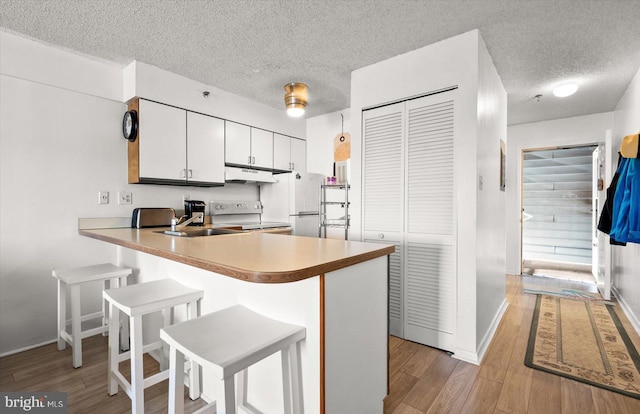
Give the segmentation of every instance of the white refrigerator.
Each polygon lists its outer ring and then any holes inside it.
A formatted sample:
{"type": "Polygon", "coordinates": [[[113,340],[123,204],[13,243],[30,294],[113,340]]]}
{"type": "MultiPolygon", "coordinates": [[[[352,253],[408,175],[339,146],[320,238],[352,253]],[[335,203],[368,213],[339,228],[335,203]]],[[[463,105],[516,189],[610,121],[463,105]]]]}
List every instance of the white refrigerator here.
{"type": "Polygon", "coordinates": [[[262,221],[282,221],[291,222],[293,229],[293,234],[299,236],[318,237],[319,219],[319,208],[320,186],[324,181],[325,177],[321,174],[309,173],[299,173],[294,171],[290,173],[273,175],[277,182],[270,184],[264,184],[260,186],[260,199],[263,205],[262,221]]]}

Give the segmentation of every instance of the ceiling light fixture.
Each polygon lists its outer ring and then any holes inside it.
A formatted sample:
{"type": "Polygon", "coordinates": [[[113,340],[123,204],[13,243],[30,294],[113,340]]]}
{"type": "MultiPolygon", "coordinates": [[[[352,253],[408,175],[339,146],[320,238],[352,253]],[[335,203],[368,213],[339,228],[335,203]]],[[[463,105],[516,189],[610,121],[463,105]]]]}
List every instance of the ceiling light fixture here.
{"type": "Polygon", "coordinates": [[[569,84],[564,84],[557,87],[553,90],[553,94],[557,97],[565,97],[569,96],[573,94],[577,91],[578,87],[577,84],[573,83],[567,83],[569,84]]]}
{"type": "Polygon", "coordinates": [[[285,84],[284,88],[286,93],[285,94],[284,99],[287,110],[287,114],[292,117],[300,117],[304,114],[307,103],[307,85],[303,83],[294,83],[285,84]]]}

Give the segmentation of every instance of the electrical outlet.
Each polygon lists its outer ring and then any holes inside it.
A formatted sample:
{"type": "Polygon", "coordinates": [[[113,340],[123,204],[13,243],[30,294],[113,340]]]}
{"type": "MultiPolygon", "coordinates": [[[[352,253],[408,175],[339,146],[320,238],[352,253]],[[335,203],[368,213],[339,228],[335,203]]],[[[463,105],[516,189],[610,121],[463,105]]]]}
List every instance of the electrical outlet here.
{"type": "Polygon", "coordinates": [[[118,195],[118,204],[121,205],[128,205],[132,204],[132,193],[130,192],[119,192],[118,195]]]}
{"type": "Polygon", "coordinates": [[[109,204],[109,192],[107,191],[99,191],[99,196],[98,203],[101,204],[109,204]]]}

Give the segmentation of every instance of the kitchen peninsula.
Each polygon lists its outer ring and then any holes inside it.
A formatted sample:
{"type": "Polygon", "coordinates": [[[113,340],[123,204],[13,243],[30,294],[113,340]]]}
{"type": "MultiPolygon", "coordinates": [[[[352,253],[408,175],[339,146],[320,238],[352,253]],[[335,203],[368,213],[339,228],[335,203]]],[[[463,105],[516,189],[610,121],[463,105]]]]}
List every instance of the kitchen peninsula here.
{"type": "MultiPolygon", "coordinates": [[[[388,335],[387,312],[388,256],[395,248],[388,245],[254,232],[197,237],[174,237],[149,229],[113,228],[80,230],[81,235],[117,245],[113,260],[119,264],[134,268],[137,283],[164,278],[171,278],[190,287],[203,289],[202,315],[237,304],[242,304],[265,316],[306,327],[306,338],[302,343],[301,356],[305,413],[383,413],[383,399],[387,392],[387,341],[388,335]]],[[[249,402],[264,412],[283,412],[279,354],[275,354],[250,368],[248,396],[249,402]]],[[[203,374],[203,398],[214,401],[217,388],[205,370],[203,374]]],[[[145,341],[157,338],[160,320],[159,316],[155,322],[146,324],[145,341]]],[[[184,315],[177,312],[176,319],[183,320],[184,315]]]]}

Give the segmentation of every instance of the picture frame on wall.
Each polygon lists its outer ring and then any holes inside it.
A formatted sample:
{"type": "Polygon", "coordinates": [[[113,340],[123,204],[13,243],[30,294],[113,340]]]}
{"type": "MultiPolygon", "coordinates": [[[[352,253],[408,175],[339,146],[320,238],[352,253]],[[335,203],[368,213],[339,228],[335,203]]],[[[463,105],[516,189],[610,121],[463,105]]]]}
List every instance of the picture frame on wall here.
{"type": "Polygon", "coordinates": [[[500,191],[505,191],[506,187],[506,153],[505,142],[502,140],[500,140],[500,191]]]}

